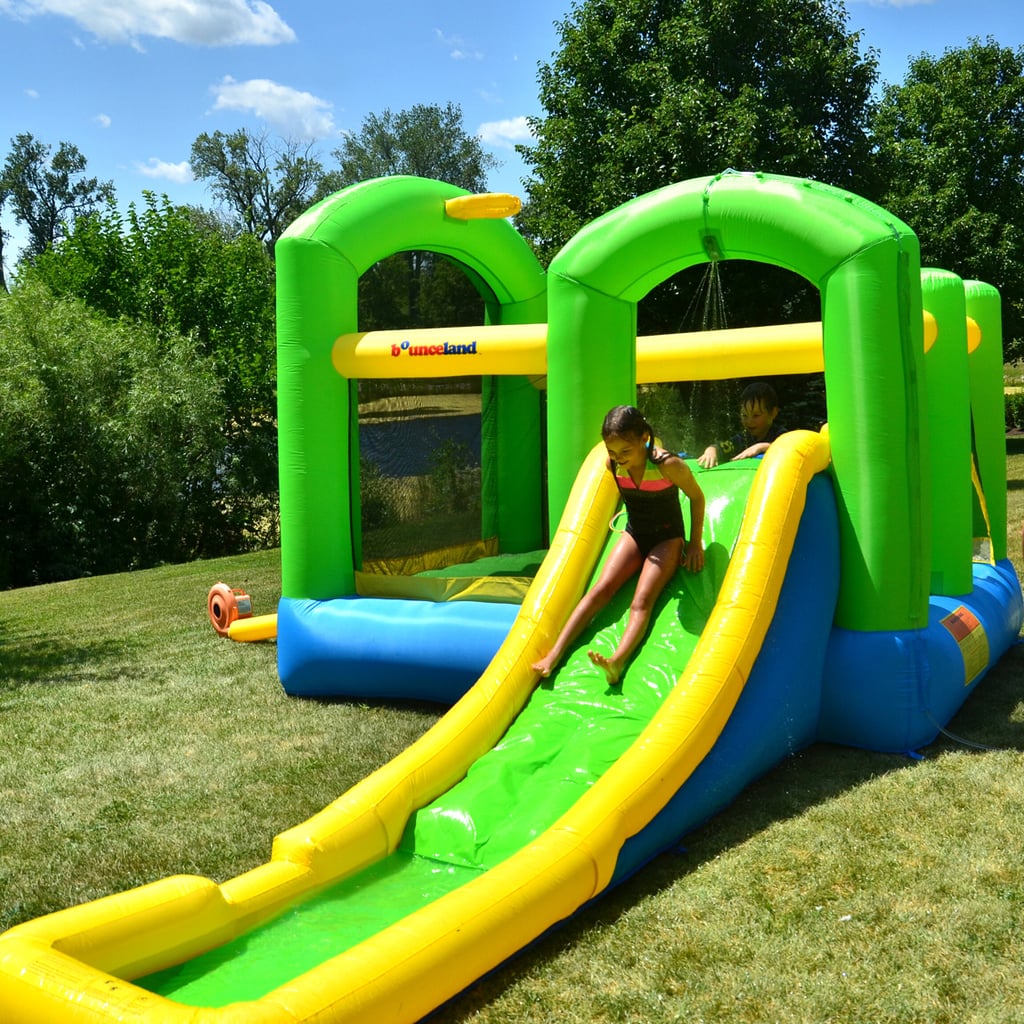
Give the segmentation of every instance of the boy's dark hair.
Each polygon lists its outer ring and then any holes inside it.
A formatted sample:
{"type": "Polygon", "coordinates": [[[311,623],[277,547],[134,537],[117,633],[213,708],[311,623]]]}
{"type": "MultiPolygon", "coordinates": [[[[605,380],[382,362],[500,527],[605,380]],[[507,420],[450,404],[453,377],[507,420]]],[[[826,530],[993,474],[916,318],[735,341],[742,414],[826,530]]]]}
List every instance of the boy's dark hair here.
{"type": "Polygon", "coordinates": [[[641,412],[634,406],[623,405],[612,408],[607,414],[602,426],[602,437],[607,438],[612,435],[624,436],[629,435],[640,437],[646,432],[650,434],[652,444],[655,432],[641,412]]]}
{"type": "Polygon", "coordinates": [[[760,404],[764,410],[778,409],[779,407],[776,391],[772,385],[763,381],[756,381],[747,385],[741,394],[740,406],[760,404]]]}

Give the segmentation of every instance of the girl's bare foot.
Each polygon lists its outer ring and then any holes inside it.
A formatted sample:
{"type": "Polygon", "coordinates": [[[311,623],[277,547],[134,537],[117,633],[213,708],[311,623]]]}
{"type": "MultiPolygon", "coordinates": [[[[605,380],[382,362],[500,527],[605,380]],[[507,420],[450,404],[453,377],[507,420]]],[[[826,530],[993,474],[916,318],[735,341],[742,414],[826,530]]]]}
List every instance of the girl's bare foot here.
{"type": "Polygon", "coordinates": [[[543,677],[549,677],[555,666],[554,661],[550,654],[536,662],[531,666],[533,670],[538,672],[543,677]]]}
{"type": "Polygon", "coordinates": [[[619,683],[622,672],[621,666],[613,660],[595,651],[588,651],[588,656],[593,664],[601,669],[605,672],[609,685],[615,685],[619,683]]]}

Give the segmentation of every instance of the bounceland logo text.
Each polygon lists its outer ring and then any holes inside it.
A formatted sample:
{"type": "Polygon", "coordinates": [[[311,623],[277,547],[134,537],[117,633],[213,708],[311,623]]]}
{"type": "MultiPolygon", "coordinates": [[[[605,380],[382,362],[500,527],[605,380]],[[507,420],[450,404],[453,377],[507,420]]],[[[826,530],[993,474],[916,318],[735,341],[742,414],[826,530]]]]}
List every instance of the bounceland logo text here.
{"type": "Polygon", "coordinates": [[[399,343],[391,343],[391,353],[393,357],[398,357],[404,352],[411,356],[462,355],[477,354],[477,341],[462,343],[456,343],[412,344],[408,339],[399,343]]]}

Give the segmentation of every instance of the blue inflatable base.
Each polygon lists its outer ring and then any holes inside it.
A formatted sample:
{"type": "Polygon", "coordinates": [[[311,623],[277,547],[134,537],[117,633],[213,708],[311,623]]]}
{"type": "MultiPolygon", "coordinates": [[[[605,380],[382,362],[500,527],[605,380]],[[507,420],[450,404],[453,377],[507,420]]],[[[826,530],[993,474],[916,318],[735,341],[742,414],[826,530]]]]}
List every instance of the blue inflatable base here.
{"type": "Polygon", "coordinates": [[[831,632],[825,666],[819,740],[886,752],[909,752],[933,742],[988,671],[1016,641],[1024,620],[1021,591],[1013,565],[1007,559],[994,565],[977,562],[973,567],[974,586],[970,593],[951,597],[933,595],[929,600],[928,626],[915,630],[884,632],[858,632],[834,627],[831,632]]]}
{"type": "Polygon", "coordinates": [[[288,695],[310,697],[350,697],[427,700],[453,704],[473,685],[505,639],[518,612],[519,605],[468,601],[432,602],[351,596],[323,601],[281,598],[278,608],[278,672],[283,687],[288,695]]]}

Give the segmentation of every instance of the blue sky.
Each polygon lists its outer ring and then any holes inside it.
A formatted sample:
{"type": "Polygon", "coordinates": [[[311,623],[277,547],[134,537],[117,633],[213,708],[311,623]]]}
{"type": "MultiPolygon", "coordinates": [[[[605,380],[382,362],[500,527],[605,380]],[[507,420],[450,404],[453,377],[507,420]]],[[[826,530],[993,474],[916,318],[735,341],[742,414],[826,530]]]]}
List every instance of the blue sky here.
{"type": "MultiPolygon", "coordinates": [[[[525,117],[540,114],[536,79],[537,63],[549,60],[559,43],[555,26],[570,9],[570,0],[518,0],[512,5],[483,0],[379,0],[314,2],[303,0],[0,0],[0,159],[17,133],[26,131],[55,148],[62,141],[74,142],[87,158],[89,173],[114,182],[121,205],[140,200],[144,189],[168,194],[174,202],[214,205],[206,186],[191,179],[188,162],[191,143],[200,133],[245,128],[283,138],[316,140],[326,166],[345,132],[358,132],[367,114],[406,109],[416,103],[460,104],[467,130],[481,135],[485,149],[504,162],[487,183],[492,190],[519,193],[525,169],[511,147],[527,139],[525,117]]],[[[879,50],[883,80],[902,82],[910,56],[925,52],[936,56],[977,36],[1015,47],[1024,43],[1024,14],[1019,0],[848,0],[849,28],[863,30],[862,47],[879,50]]]]}

